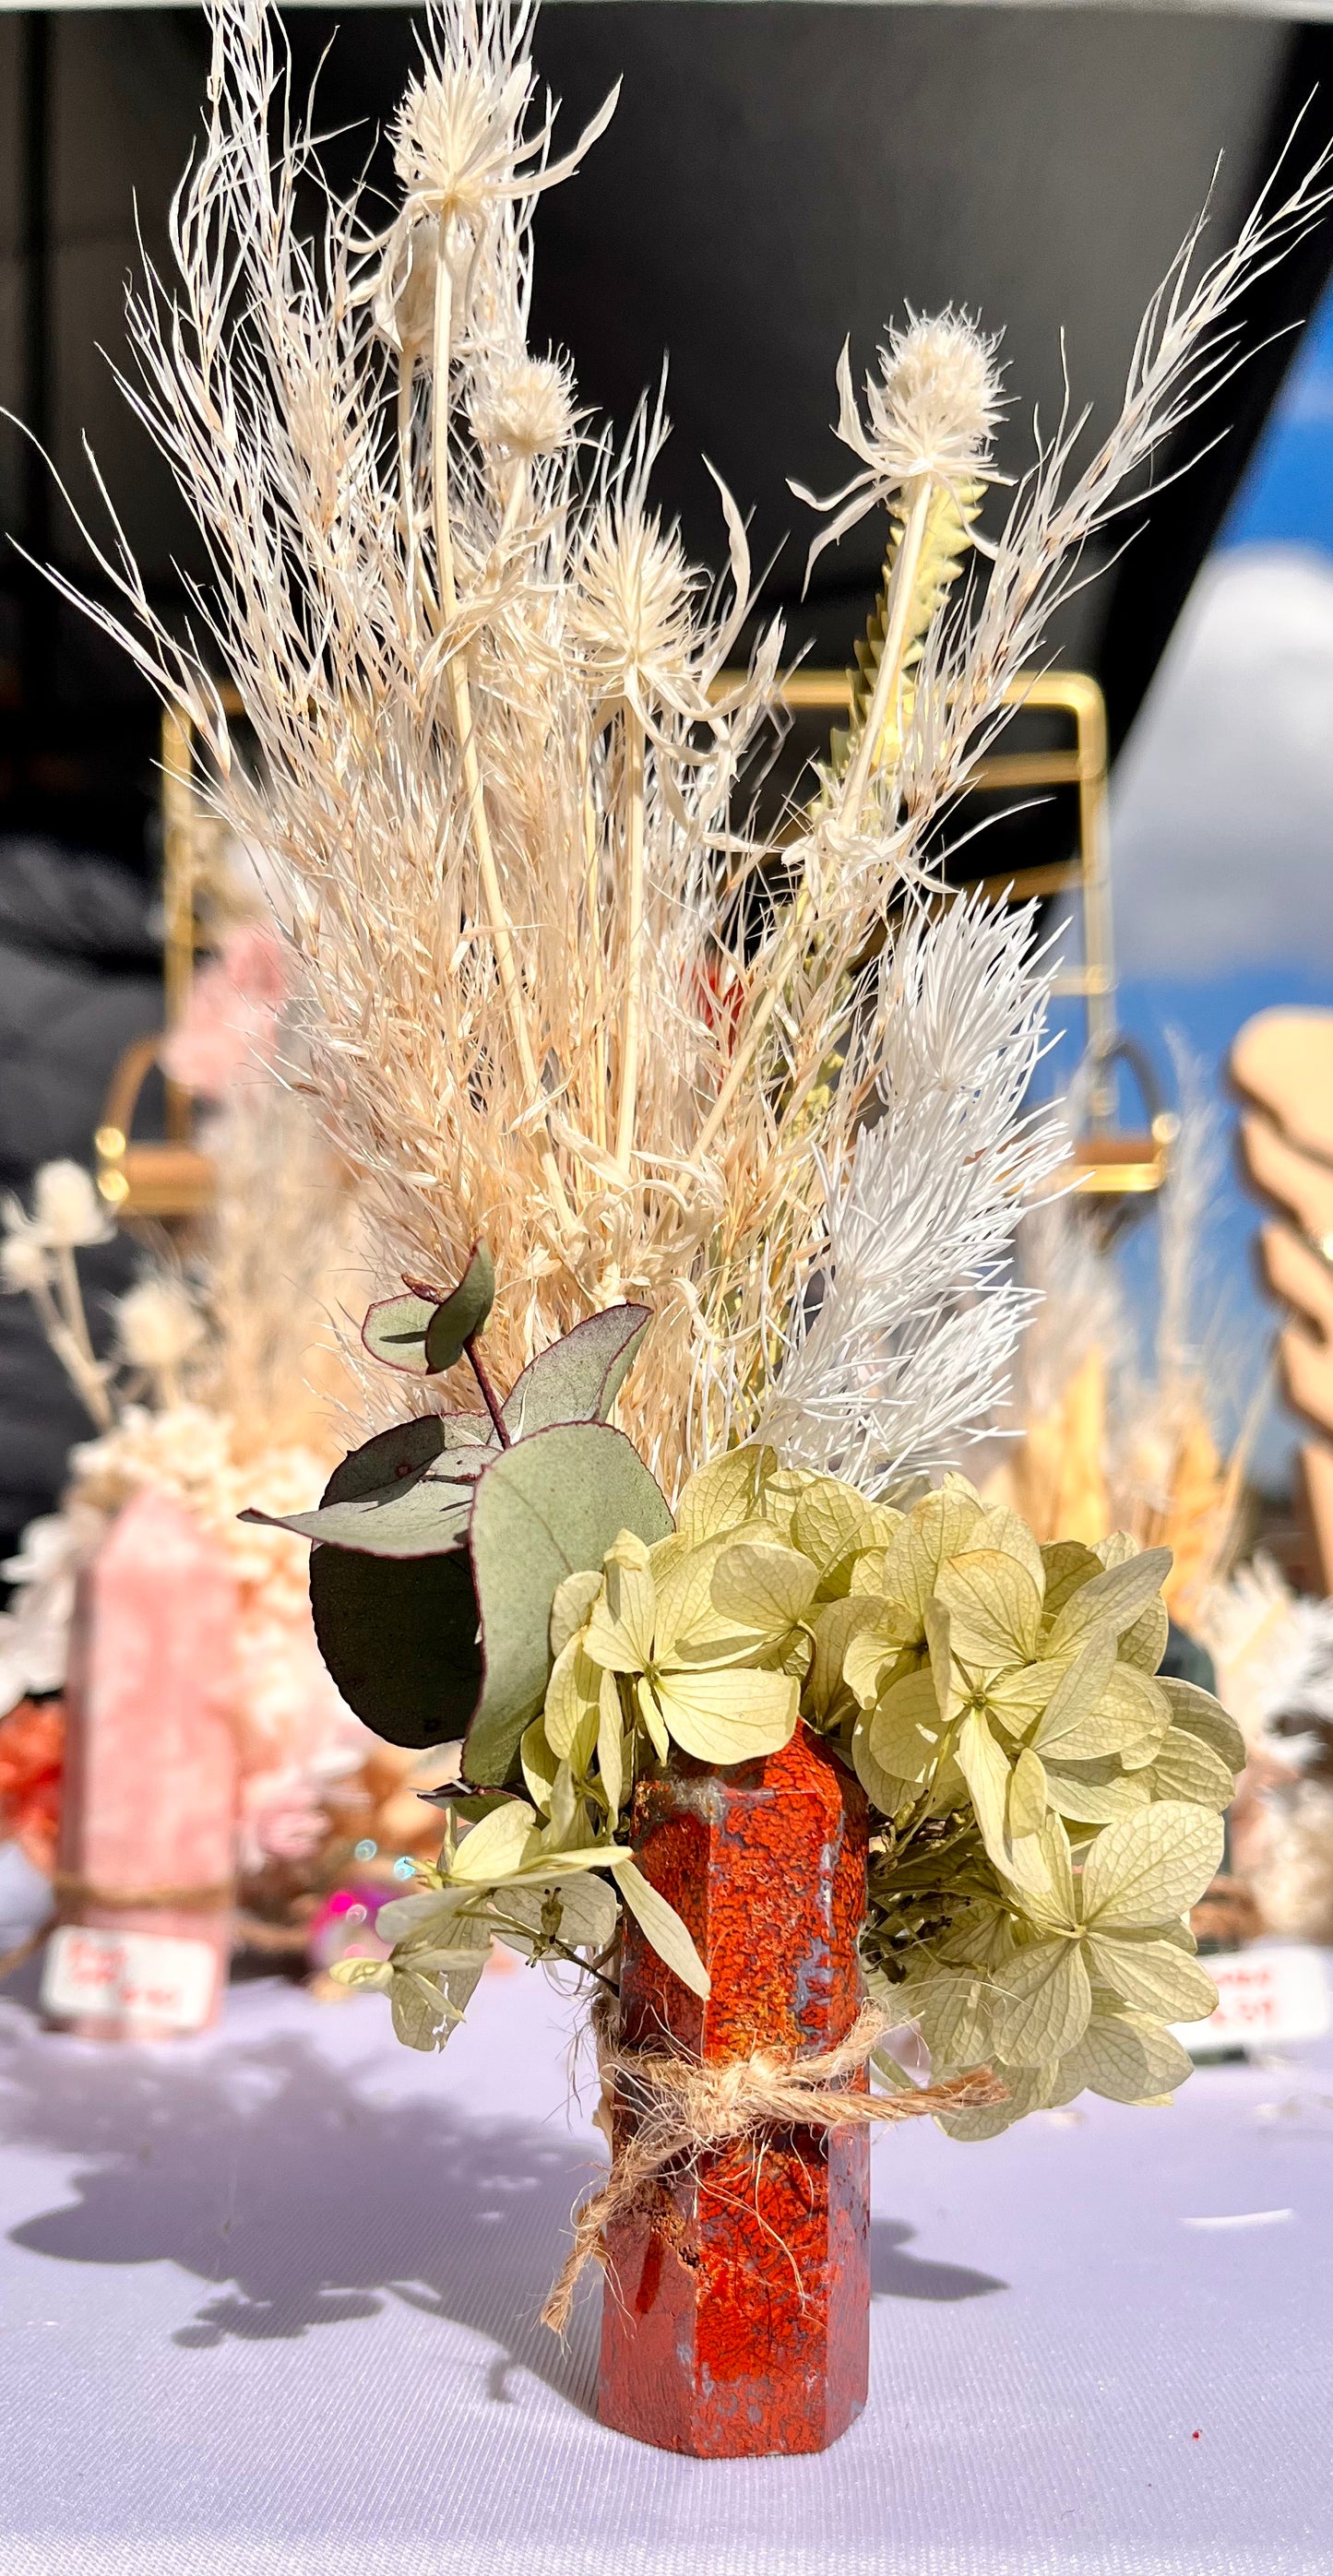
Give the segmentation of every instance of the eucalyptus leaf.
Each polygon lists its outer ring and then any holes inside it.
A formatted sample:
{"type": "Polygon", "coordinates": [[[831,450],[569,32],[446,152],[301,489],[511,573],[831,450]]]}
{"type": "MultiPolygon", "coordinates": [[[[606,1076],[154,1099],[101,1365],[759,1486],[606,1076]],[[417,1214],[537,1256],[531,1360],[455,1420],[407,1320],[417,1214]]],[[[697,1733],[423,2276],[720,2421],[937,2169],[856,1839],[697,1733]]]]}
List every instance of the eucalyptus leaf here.
{"type": "Polygon", "coordinates": [[[639,1304],[622,1304],[591,1315],[533,1359],[518,1378],[503,1407],[504,1424],[515,1442],[558,1423],[606,1421],[652,1318],[652,1309],[639,1304]]]}
{"type": "Polygon", "coordinates": [[[381,1555],[428,1555],[463,1545],[473,1480],[485,1463],[490,1426],[485,1416],[428,1414],[380,1433],[347,1456],[332,1475],[316,1510],[279,1516],[248,1509],[239,1516],[243,1521],[286,1528],[301,1536],[381,1555]]]}
{"type": "Polygon", "coordinates": [[[472,1499],[472,1479],[486,1456],[471,1414],[425,1414],[416,1422],[399,1422],[351,1452],[331,1475],[317,1509],[310,1512],[242,1512],[241,1518],[340,1548],[356,1548],[367,1556],[437,1556],[463,1546],[472,1499]]]}
{"type": "Polygon", "coordinates": [[[484,1327],[494,1302],[495,1278],[492,1257],[484,1242],[477,1244],[459,1286],[432,1312],[424,1337],[424,1353],[427,1371],[433,1374],[447,1370],[459,1360],[468,1341],[484,1327]]]}
{"type": "Polygon", "coordinates": [[[310,1592],[315,1632],[320,1651],[341,1696],[370,1729],[391,1743],[416,1750],[456,1740],[463,1735],[478,1699],[482,1675],[476,1599],[467,1552],[394,1559],[325,1545],[311,1553],[310,1592]]]}
{"type": "Polygon", "coordinates": [[[475,1784],[503,1783],[515,1760],[523,1731],[541,1706],[551,1666],[550,1625],[555,1592],[569,1574],[599,1566],[621,1531],[629,1530],[650,1543],[667,1536],[673,1523],[656,1483],[625,1436],[605,1424],[556,1424],[497,1454],[476,1484],[468,1541],[479,1606],[484,1657],[484,1684],[468,1737],[464,1770],[475,1784]]]}
{"type": "Polygon", "coordinates": [[[286,1515],[275,1523],[268,1515],[249,1514],[244,1517],[270,1522],[323,1545],[381,1557],[405,1559],[433,1556],[456,1551],[464,1545],[473,1499],[473,1485],[425,1476],[305,1513],[286,1515]]]}
{"type": "Polygon", "coordinates": [[[430,1374],[425,1352],[426,1331],[436,1310],[435,1304],[416,1295],[407,1293],[372,1303],[360,1332],[363,1345],[377,1360],[401,1372],[421,1376],[430,1374]]]}
{"type": "MultiPolygon", "coordinates": [[[[394,1488],[404,1489],[409,1481],[424,1475],[447,1448],[450,1430],[445,1417],[431,1413],[388,1429],[349,1453],[335,1469],[321,1497],[321,1506],[340,1503],[394,1488]]],[[[241,1518],[286,1527],[286,1522],[255,1511],[246,1511],[241,1518]]]]}

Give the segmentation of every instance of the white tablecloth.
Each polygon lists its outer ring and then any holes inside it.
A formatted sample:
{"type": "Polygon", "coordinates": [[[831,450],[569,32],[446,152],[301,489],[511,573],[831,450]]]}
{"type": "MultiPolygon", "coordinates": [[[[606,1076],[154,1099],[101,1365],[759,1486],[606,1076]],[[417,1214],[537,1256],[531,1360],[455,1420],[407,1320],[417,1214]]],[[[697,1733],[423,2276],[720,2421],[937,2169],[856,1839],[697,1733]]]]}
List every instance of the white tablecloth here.
{"type": "Polygon", "coordinates": [[[1171,2111],[1132,2112],[1089,2100],[984,2147],[957,2147],[924,2122],[876,2142],[872,2402],[858,2425],[823,2457],[730,2464],[681,2462],[603,2431],[592,2418],[598,2289],[586,2282],[565,2350],[535,2320],[599,2145],[567,2094],[568,2004],[518,1966],[486,1978],[466,2028],[440,2060],[400,2050],[375,1998],[329,2008],[273,1981],[234,1989],[215,2036],[151,2050],[99,2049],[42,2034],[21,2000],[0,2000],[0,2567],[4,2576],[643,2576],[1225,2576],[1289,2576],[1333,2565],[1333,2053],[1200,2071],[1171,2111]]]}

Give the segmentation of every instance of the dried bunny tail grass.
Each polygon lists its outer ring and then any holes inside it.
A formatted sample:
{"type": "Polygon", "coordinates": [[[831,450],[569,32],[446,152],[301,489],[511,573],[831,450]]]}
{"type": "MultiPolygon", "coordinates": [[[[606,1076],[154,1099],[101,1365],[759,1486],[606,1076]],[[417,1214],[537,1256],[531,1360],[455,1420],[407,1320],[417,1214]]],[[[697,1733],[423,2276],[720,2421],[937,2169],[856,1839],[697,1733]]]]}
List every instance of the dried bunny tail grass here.
{"type": "Polygon", "coordinates": [[[1077,575],[1079,549],[1114,513],[1116,487],[1233,363],[1236,294],[1323,206],[1316,172],[1187,292],[1190,243],[1145,323],[1120,424],[1074,483],[1067,419],[1015,501],[988,581],[922,633],[918,602],[937,491],[987,476],[996,391],[991,350],[962,316],[913,319],[889,348],[873,421],[881,477],[909,466],[870,707],[845,772],[791,841],[765,842],[745,809],[747,766],[773,710],[781,630],[770,629],[738,686],[718,685],[753,601],[743,520],[722,489],[729,580],[711,590],[649,503],[649,473],[666,428],[661,398],[646,403],[623,451],[580,430],[564,362],[528,352],[532,212],[601,127],[556,158],[552,106],[534,107],[528,0],[439,0],[394,137],[404,197],[385,232],[328,195],[316,240],[297,230],[297,189],[317,171],[310,129],[291,117],[283,52],[260,0],[216,0],[206,131],[170,215],[177,284],[151,270],[128,308],[139,373],[126,394],[166,456],[209,549],[211,580],[192,595],[197,644],[176,641],[155,612],[116,519],[97,560],[112,602],[80,602],[203,736],[228,826],[270,854],[299,976],[291,1060],[350,1176],[387,1286],[403,1271],[447,1285],[484,1234],[502,1285],[490,1332],[501,1379],[592,1307],[632,1294],[656,1307],[656,1327],[620,1401],[620,1419],[667,1486],[777,1402],[785,1440],[880,1479],[971,1425],[1000,1377],[1021,1309],[996,1266],[1025,1196],[1051,1157],[1021,1098],[1037,1037],[1028,927],[969,908],[884,944],[904,889],[939,877],[929,833],[1003,720],[1002,693],[1077,575]],[[209,661],[236,684],[256,748],[247,765],[231,738],[209,661]],[[821,1271],[833,1282],[817,1319],[803,1301],[821,1271]]]}

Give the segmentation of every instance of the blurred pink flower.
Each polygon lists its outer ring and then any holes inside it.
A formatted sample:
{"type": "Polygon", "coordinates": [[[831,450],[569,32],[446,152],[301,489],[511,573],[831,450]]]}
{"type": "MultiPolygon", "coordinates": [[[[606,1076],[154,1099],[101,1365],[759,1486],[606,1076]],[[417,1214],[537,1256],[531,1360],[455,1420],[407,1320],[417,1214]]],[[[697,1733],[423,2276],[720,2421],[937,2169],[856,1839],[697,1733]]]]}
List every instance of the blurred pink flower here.
{"type": "Polygon", "coordinates": [[[242,1786],[242,1861],[247,1868],[260,1865],[264,1856],[287,1861],[302,1861],[316,1851],[328,1832],[327,1819],[312,1782],[292,1767],[252,1775],[242,1786]]]}
{"type": "Polygon", "coordinates": [[[194,1093],[215,1101],[223,1096],[239,1073],[256,1059],[272,1063],[276,1049],[278,1015],[288,991],[287,965],[281,936],[264,925],[244,925],[231,933],[218,956],[195,976],[185,1014],[162,1048],[161,1063],[169,1078],[194,1093]]]}

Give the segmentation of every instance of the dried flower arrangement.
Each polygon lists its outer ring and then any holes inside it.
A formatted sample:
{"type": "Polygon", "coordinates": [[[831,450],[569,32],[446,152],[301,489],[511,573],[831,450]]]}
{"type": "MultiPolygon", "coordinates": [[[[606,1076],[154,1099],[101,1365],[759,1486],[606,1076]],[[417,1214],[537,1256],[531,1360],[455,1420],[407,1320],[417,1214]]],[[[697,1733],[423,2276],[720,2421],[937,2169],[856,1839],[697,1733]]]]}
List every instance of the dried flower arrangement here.
{"type": "Polygon", "coordinates": [[[1109,1241],[1076,1198],[1056,1196],[1026,1215],[1019,1233],[1020,1274],[1040,1300],[1021,1352],[1003,1462],[983,1483],[987,1498],[1015,1507],[1040,1539],[1075,1536],[1093,1544],[1108,1527],[1121,1527],[1142,1546],[1166,1546],[1173,1557],[1163,1594],[1173,1619],[1192,1631],[1211,1588],[1221,1581],[1235,1554],[1256,1408],[1265,1395],[1262,1355],[1245,1347],[1222,1315],[1210,1278],[1208,1227],[1225,1156],[1221,1119],[1200,1064],[1178,1038],[1169,1037],[1180,1107],[1168,1175],[1156,1205],[1157,1279],[1152,1318],[1137,1315],[1115,1237],[1109,1241]],[[1240,1421],[1227,1418],[1248,1386],[1240,1421]]]}
{"type": "Polygon", "coordinates": [[[328,1407],[317,1386],[323,1298],[350,1256],[346,1208],[306,1104],[261,1069],[264,1047],[274,1039],[277,994],[223,1044],[208,968],[199,983],[206,1048],[192,1020],[181,1033],[179,1070],[208,1071],[219,1100],[209,1134],[219,1184],[208,1232],[182,1261],[164,1247],[113,1306],[113,1355],[96,1357],[79,1279],[76,1253],[112,1232],[88,1173],[69,1161],[39,1171],[28,1211],[11,1199],[3,1213],[0,1284],[30,1296],[99,1435],[75,1447],[60,1510],[33,1523],[6,1569],[15,1597],[0,1619],[0,1759],[17,1768],[10,1796],[0,1789],[0,1823],[25,1836],[31,1859],[50,1871],[58,1806],[61,1719],[52,1708],[21,1709],[26,1696],[62,1690],[78,1579],[123,1506],[136,1494],[154,1490],[180,1501],[220,1553],[237,1587],[235,1723],[241,1768],[240,1867],[251,1896],[330,1846],[333,1808],[355,1807],[353,1840],[366,1830],[361,1774],[381,1753],[341,1698],[314,1643],[302,1549],[280,1531],[246,1526],[237,1515],[257,1495],[274,1513],[295,1507],[337,1456],[328,1407]],[[27,1825],[32,1763],[44,1759],[39,1808],[27,1825]]]}
{"type": "MultiPolygon", "coordinates": [[[[1083,421],[1065,414],[991,536],[980,532],[1001,398],[992,343],[952,311],[893,332],[860,402],[843,356],[838,431],[857,463],[819,545],[874,508],[888,516],[885,590],[861,656],[856,711],[807,806],[760,830],[746,768],[773,715],[782,637],[771,627],[739,676],[728,667],[753,605],[743,520],[720,485],[731,580],[710,585],[648,497],[665,418],[646,405],[621,450],[580,415],[568,365],[528,348],[532,216],[611,112],[557,159],[551,104],[534,113],[528,0],[439,0],[392,134],[402,201],[386,231],[327,193],[317,241],[298,231],[297,184],[315,164],[260,0],[216,0],[206,139],[172,212],[178,285],[152,277],[129,311],[140,366],[126,393],[168,458],[210,549],[198,628],[241,697],[257,754],[241,762],[205,655],[163,627],[123,543],[99,558],[120,607],[84,603],[209,746],[220,812],[270,855],[289,923],[305,1079],[358,1187],[386,1288],[365,1322],[370,1421],[400,1409],[285,1526],[311,1538],[315,1625],[344,1697],[396,1741],[465,1744],[438,1864],[379,1917],[393,1957],[346,1971],[389,1992],[400,2037],[429,2048],[455,2027],[494,1938],[588,1970],[615,2090],[616,2184],[579,2235],[615,2267],[632,2232],[676,2212],[654,2257],[700,2306],[722,2295],[703,2212],[709,2174],[768,2107],[764,2174],[802,2104],[831,2139],[810,2190],[851,2193],[850,2271],[864,2261],[864,2184],[832,2141],[861,2120],[869,2055],[892,2090],[873,2115],[930,2109],[973,2138],[1088,2085],[1125,2101],[1158,2100],[1189,2068],[1166,2023],[1210,2008],[1183,1917],[1215,1868],[1240,1740],[1207,1695],[1158,1679],[1167,1555],[1121,1539],[1044,1545],[955,1474],[920,1490],[991,1418],[1030,1302],[1008,1266],[1017,1217],[1066,1150],[1058,1122],[1027,1107],[1047,984],[1031,917],[940,895],[933,835],[1007,716],[1003,699],[1136,471],[1236,359],[1237,296],[1328,201],[1319,168],[1192,281],[1193,234],[1143,322],[1119,419],[1080,466],[1083,421]],[[662,1855],[678,1823],[787,1794],[793,1811],[835,1798],[835,1845],[790,1845],[747,1927],[790,2011],[716,2019],[750,1963],[662,1855]],[[825,1908],[815,1988],[780,1954],[787,1902],[825,1908]],[[914,2088],[879,2043],[913,2019],[931,2051],[933,2086],[914,2088]],[[826,1905],[846,1914],[837,1968],[826,1905]]],[[[672,2426],[603,2394],[610,2418],[686,2448],[773,2448],[776,2374],[789,2370],[788,2447],[827,2441],[859,2403],[853,2357],[826,2412],[807,2402],[813,2289],[763,2275],[764,2400],[702,2420],[699,2385],[672,2426]]],[[[786,2256],[755,2166],[746,2270],[786,2256]]]]}
{"type": "Polygon", "coordinates": [[[1261,1553],[1203,1592],[1196,1616],[1197,1635],[1215,1662],[1218,1685],[1243,1734],[1247,1758],[1230,1824],[1232,1867],[1253,1905],[1258,1928],[1291,1939],[1327,1944],[1333,1925],[1333,1602],[1295,1595],[1273,1561],[1261,1553]]]}

